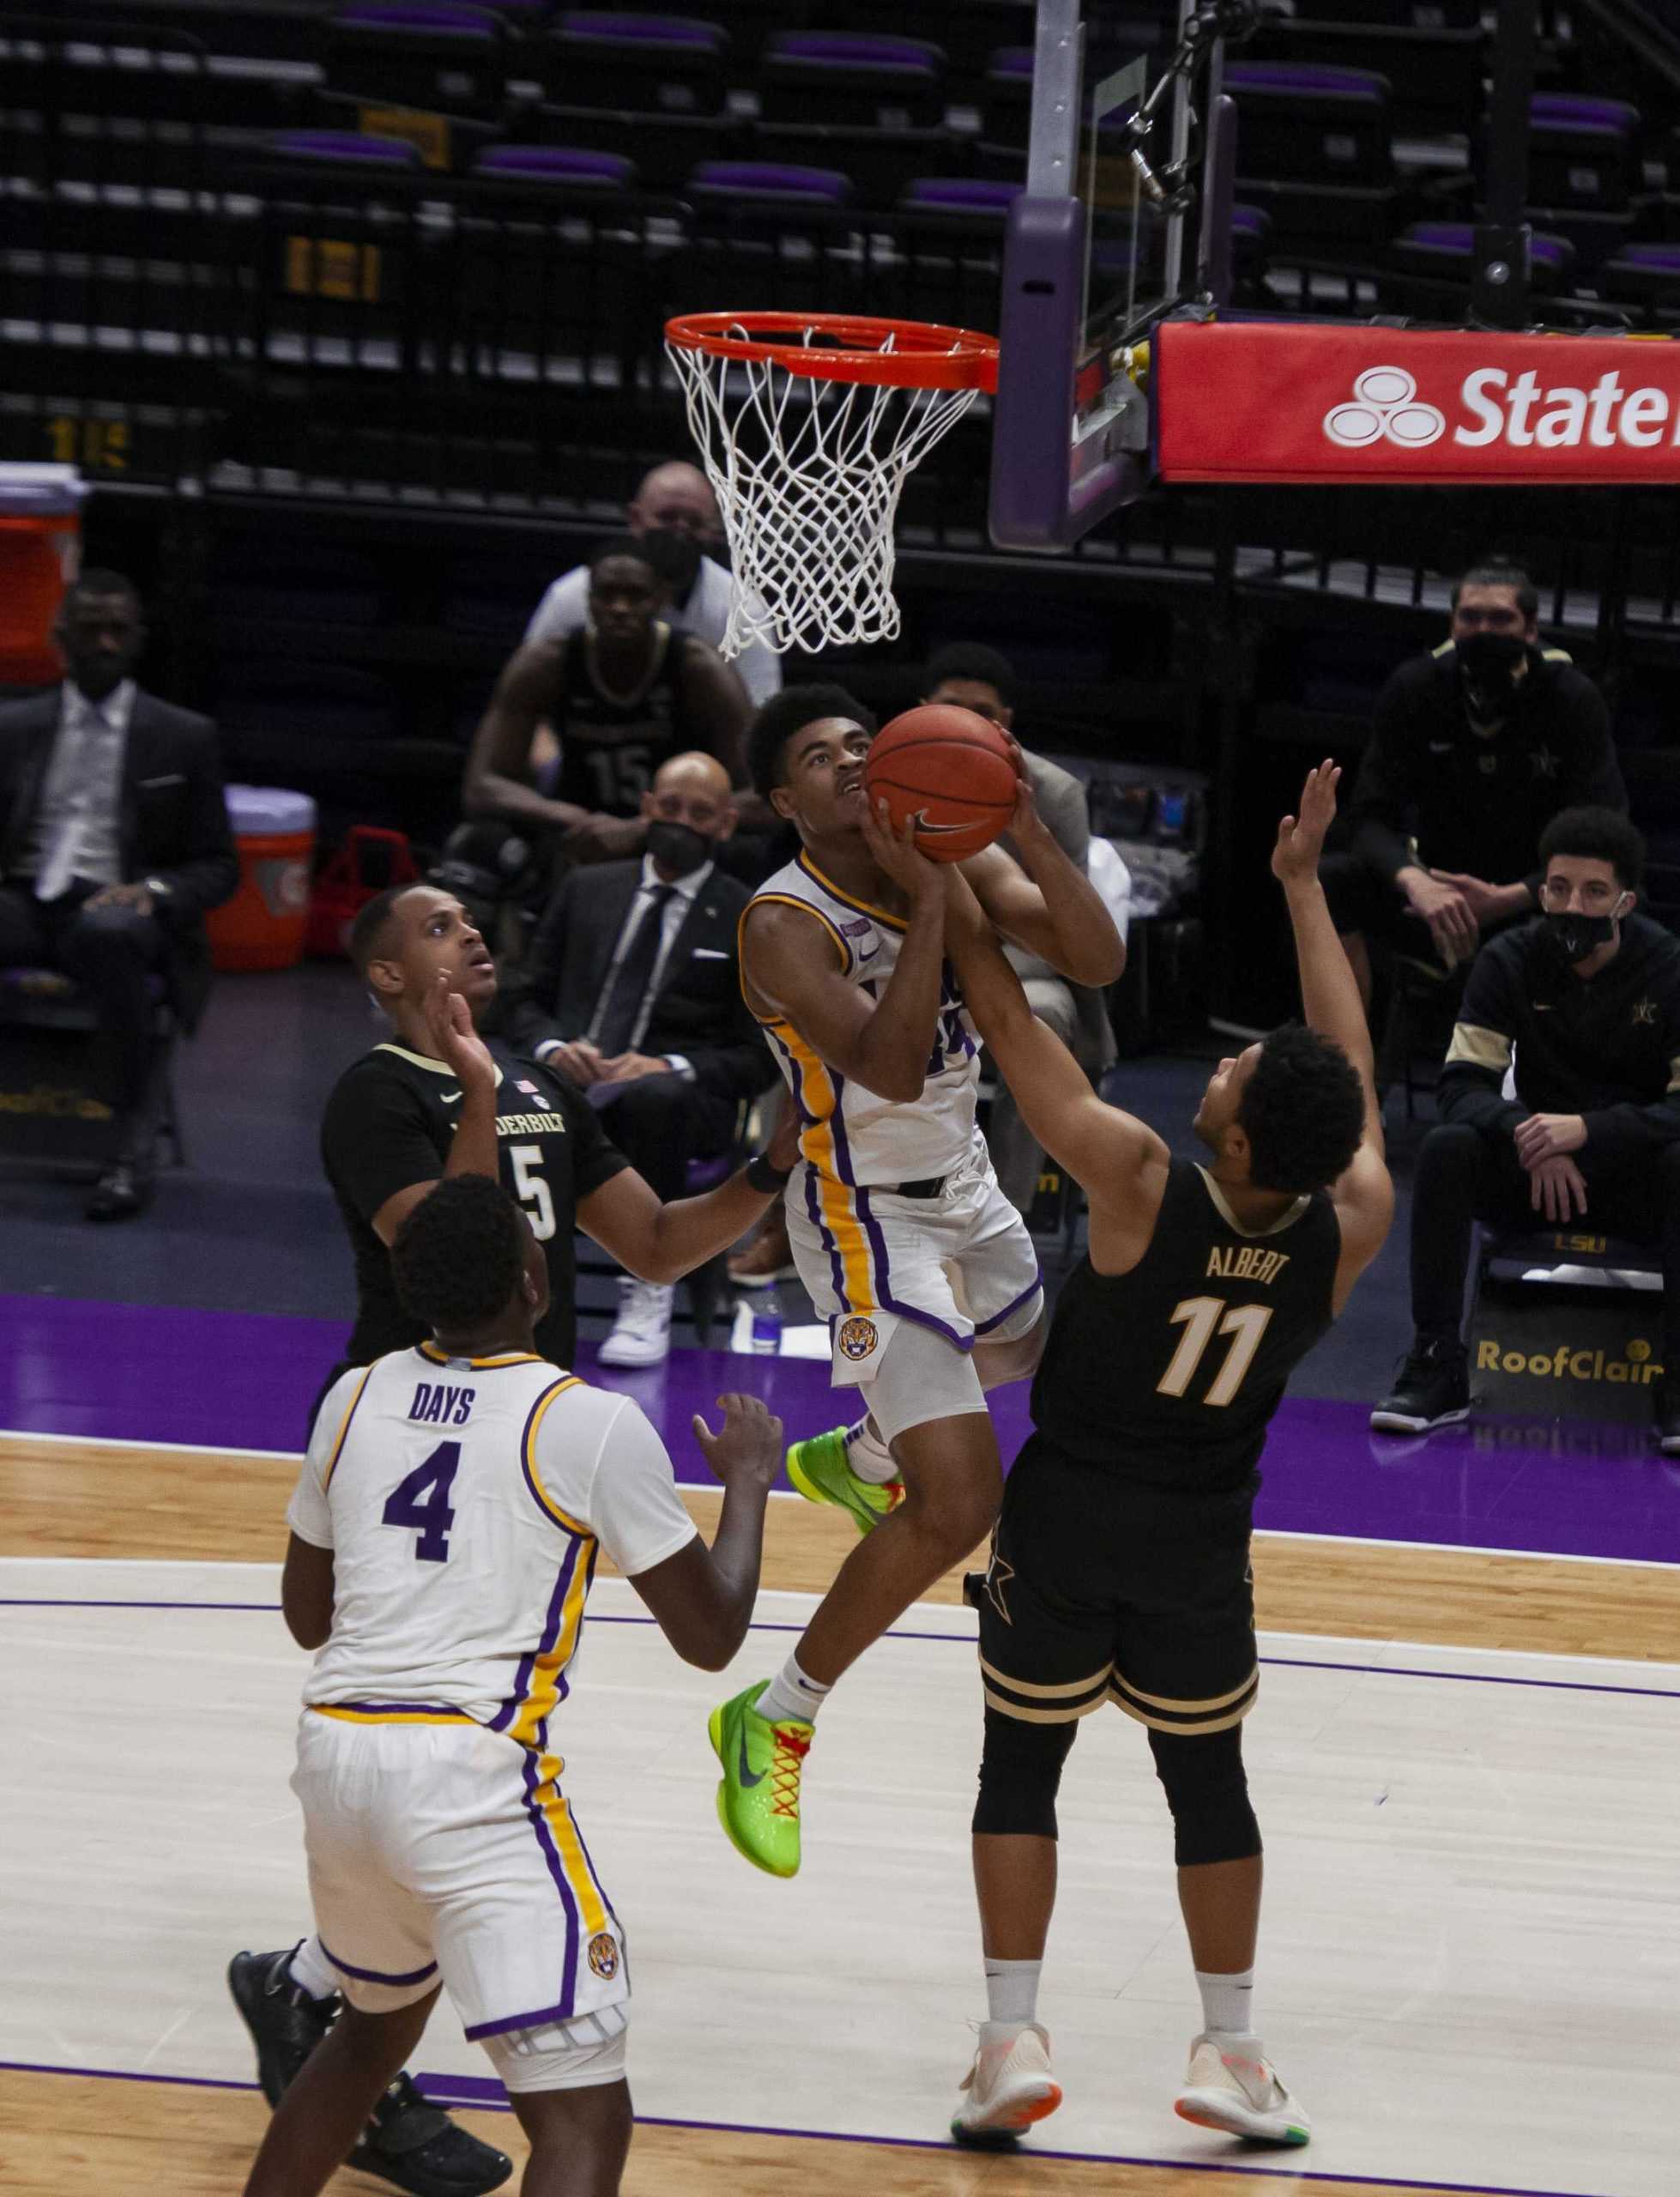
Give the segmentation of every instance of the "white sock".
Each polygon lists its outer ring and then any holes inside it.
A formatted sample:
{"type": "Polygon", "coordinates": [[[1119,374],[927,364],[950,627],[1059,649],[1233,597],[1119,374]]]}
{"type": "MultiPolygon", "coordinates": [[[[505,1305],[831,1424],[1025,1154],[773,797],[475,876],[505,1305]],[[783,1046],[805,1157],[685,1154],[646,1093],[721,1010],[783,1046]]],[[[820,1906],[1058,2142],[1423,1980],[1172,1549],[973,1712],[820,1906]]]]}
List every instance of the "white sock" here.
{"type": "Polygon", "coordinates": [[[813,1721],[832,1687],[813,1679],[801,1668],[796,1655],[790,1655],[782,1671],[769,1683],[755,1705],[758,1713],[774,1722],[793,1720],[813,1721]]]}
{"type": "Polygon", "coordinates": [[[1195,1971],[1195,1979],[1202,2001],[1205,2032],[1215,2042],[1253,2040],[1256,2033],[1253,2023],[1254,1972],[1252,1969],[1239,1974],[1212,1974],[1195,1971]]]}
{"type": "Polygon", "coordinates": [[[899,1470],[872,1416],[867,1416],[845,1431],[848,1465],[860,1479],[874,1485],[883,1485],[899,1478],[899,1470]]]}
{"type": "Polygon", "coordinates": [[[303,1941],[292,1956],[287,1972],[290,1981],[312,1998],[320,1999],[335,1995],[341,1988],[337,1974],[325,1957],[318,1937],[312,1935],[303,1941]]]}
{"type": "Polygon", "coordinates": [[[988,1958],[984,1962],[989,2024],[1018,2025],[1035,2022],[1042,1960],[988,1958]]]}

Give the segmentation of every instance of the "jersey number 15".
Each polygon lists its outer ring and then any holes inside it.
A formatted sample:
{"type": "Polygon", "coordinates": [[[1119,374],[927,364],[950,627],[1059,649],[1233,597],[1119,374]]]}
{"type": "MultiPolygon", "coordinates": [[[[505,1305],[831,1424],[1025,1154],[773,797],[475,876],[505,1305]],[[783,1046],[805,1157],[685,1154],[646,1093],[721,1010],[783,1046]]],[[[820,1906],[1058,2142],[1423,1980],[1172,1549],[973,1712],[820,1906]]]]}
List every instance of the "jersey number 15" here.
{"type": "Polygon", "coordinates": [[[1216,1332],[1233,1337],[1230,1346],[1202,1401],[1218,1408],[1231,1404],[1256,1353],[1274,1308],[1254,1304],[1227,1310],[1224,1300],[1206,1296],[1181,1300],[1169,1316],[1169,1323],[1186,1328],[1157,1386],[1157,1393],[1175,1397],[1183,1397],[1216,1332]]]}

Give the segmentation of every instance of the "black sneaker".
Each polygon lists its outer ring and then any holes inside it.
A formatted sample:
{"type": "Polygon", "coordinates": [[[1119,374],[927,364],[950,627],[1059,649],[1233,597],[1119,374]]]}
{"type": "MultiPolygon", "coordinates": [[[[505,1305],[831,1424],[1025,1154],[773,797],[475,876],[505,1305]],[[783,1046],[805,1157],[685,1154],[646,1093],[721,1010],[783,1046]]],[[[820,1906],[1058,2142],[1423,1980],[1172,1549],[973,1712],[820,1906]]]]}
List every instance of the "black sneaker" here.
{"type": "MultiPolygon", "coordinates": [[[[456,2126],[444,2111],[426,2102],[405,2072],[390,2085],[347,2164],[416,2197],[480,2197],[507,2182],[514,2169],[511,2158],[456,2126]]],[[[271,2109],[337,2018],[342,2001],[336,1996],[314,2000],[291,1980],[288,1970],[294,1947],[271,1953],[239,1953],[227,1971],[230,1991],[257,2048],[259,2082],[271,2109]]]]}
{"type": "Polygon", "coordinates": [[[1402,1362],[1393,1388],[1372,1412],[1369,1425],[1374,1430],[1417,1434],[1468,1419],[1470,1410],[1466,1353],[1462,1345],[1453,1340],[1417,1341],[1402,1362]]]}
{"type": "Polygon", "coordinates": [[[230,1992],[257,2049],[258,2082],[272,2110],[309,2055],[330,2029],[342,2003],[337,1995],[315,2000],[289,1978],[289,1965],[296,1946],[275,1952],[237,1954],[230,1963],[227,1976],[230,1992]]]}
{"type": "Polygon", "coordinates": [[[458,2127],[445,2112],[426,2102],[406,2072],[396,2076],[375,2109],[364,2135],[345,2164],[350,2167],[384,2180],[414,2197],[478,2197],[501,2186],[513,2173],[512,2159],[458,2127]]]}
{"type": "Polygon", "coordinates": [[[1680,1383],[1663,1381],[1653,1389],[1653,1420],[1660,1450],[1667,1455],[1680,1455],[1680,1383]]]}

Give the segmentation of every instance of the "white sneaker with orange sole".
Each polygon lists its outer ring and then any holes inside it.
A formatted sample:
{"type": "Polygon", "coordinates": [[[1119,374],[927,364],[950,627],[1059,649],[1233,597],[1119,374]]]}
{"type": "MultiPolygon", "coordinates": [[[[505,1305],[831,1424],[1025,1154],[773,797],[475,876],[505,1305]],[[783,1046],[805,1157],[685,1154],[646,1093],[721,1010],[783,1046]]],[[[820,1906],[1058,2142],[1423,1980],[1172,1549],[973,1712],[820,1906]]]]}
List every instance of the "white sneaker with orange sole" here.
{"type": "Polygon", "coordinates": [[[960,2144],[981,2146],[1005,2143],[1060,2107],[1063,2094],[1050,2066],[1048,2033],[1038,2024],[986,2023],[981,2025],[975,2061],[961,2085],[962,2095],[951,2123],[952,2137],[960,2144]]]}
{"type": "Polygon", "coordinates": [[[1187,2121],[1250,2140],[1299,2146],[1310,2141],[1311,2126],[1308,2115],[1278,2076],[1257,2038],[1223,2048],[1205,2034],[1194,2040],[1185,2085],[1175,2100],[1175,2113],[1187,2121]]]}

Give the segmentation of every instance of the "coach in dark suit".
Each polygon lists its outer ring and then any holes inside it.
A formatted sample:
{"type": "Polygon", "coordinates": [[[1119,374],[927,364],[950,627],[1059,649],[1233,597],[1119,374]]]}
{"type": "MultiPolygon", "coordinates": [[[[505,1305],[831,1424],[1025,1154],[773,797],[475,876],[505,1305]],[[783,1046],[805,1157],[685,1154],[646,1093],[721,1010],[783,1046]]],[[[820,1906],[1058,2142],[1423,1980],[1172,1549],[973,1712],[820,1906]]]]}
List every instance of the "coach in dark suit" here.
{"type": "MultiPolygon", "coordinates": [[[[749,890],[716,868],[715,850],[734,829],[734,811],[727,771],[711,756],[693,752],[668,760],[642,800],[650,830],[642,859],[589,867],[568,874],[539,925],[523,975],[511,986],[501,1026],[511,1045],[556,1068],[587,1091],[612,1139],[664,1201],[681,1196],[689,1159],[728,1150],[740,1105],[767,1087],[776,1071],[766,1044],[740,997],[736,929],[749,890]]],[[[657,1363],[668,1351],[671,1290],[626,1280],[618,1323],[600,1353],[608,1365],[657,1363]]]]}
{"type": "Polygon", "coordinates": [[[212,724],[141,692],[130,676],[146,639],[140,602],[131,583],[114,572],[89,572],[67,593],[54,633],[69,673],[59,688],[0,711],[0,966],[35,965],[60,969],[88,992],[100,1014],[102,1093],[117,1115],[112,1159],[87,1207],[94,1220],[124,1219],[142,1211],[151,1196],[155,1133],[148,1101],[154,1015],[150,979],[157,973],[184,1027],[195,1026],[208,993],[211,961],[202,917],[235,892],[239,876],[212,724]]]}

